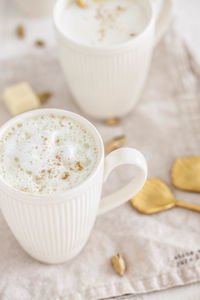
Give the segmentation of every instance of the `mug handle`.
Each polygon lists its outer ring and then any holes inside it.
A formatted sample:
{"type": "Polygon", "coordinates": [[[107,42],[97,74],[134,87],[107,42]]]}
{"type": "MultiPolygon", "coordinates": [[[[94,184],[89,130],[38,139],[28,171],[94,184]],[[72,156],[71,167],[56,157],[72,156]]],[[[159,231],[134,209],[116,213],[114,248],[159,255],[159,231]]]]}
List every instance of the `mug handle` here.
{"type": "Polygon", "coordinates": [[[156,21],[155,28],[155,35],[154,46],[156,46],[167,29],[169,25],[172,15],[172,10],[173,12],[172,5],[172,0],[163,0],[162,7],[159,15],[156,21]]]}
{"type": "Polygon", "coordinates": [[[121,148],[112,152],[105,158],[104,173],[104,182],[106,181],[109,175],[113,169],[121,165],[127,164],[136,166],[138,170],[138,174],[127,184],[123,187],[117,191],[103,198],[100,203],[99,214],[102,214],[117,207],[126,202],[132,197],[140,191],[144,184],[146,180],[147,174],[147,166],[146,161],[143,155],[138,151],[132,148],[121,148]]]}

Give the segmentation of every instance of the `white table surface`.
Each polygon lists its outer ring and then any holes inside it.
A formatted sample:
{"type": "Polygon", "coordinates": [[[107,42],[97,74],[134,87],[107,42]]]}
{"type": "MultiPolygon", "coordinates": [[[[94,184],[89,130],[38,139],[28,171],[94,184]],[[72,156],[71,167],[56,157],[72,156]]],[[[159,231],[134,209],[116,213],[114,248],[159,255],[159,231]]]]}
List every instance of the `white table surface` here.
{"type": "MultiPolygon", "coordinates": [[[[55,39],[51,22],[50,20],[39,20],[30,19],[28,20],[22,16],[11,0],[0,0],[0,42],[1,48],[0,55],[0,59],[3,59],[29,53],[35,51],[41,51],[33,47],[33,44],[36,39],[40,38],[46,41],[48,47],[55,47],[55,39]],[[25,45],[21,41],[14,38],[14,30],[17,24],[26,22],[26,27],[29,32],[29,35],[26,40],[25,45]],[[41,28],[41,23],[42,25],[42,31],[41,28]]],[[[200,62],[200,0],[174,0],[174,14],[176,18],[177,27],[180,33],[185,39],[199,62],[200,62]]],[[[141,300],[183,300],[200,300],[200,283],[187,286],[175,288],[160,292],[144,295],[127,297],[122,299],[141,300]]]]}

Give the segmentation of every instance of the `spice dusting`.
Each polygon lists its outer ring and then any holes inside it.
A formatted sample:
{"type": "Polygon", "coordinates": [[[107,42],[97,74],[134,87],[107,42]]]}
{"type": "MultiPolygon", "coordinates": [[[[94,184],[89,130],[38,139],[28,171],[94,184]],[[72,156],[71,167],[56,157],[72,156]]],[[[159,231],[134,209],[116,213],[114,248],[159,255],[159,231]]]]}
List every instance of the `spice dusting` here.
{"type": "Polygon", "coordinates": [[[76,163],[76,168],[80,171],[84,170],[83,169],[83,167],[79,161],[77,162],[76,163]]]}
{"type": "Polygon", "coordinates": [[[69,173],[67,172],[65,172],[63,177],[61,178],[64,180],[65,180],[69,177],[69,173]]]}

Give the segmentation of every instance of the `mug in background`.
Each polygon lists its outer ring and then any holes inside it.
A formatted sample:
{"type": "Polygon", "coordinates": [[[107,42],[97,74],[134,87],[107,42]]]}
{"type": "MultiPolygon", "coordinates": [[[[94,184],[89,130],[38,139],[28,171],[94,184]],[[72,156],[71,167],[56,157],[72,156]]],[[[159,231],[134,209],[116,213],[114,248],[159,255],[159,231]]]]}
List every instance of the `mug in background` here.
{"type": "Polygon", "coordinates": [[[104,147],[102,139],[95,127],[89,121],[78,115],[64,110],[54,109],[43,109],[28,112],[20,115],[12,119],[3,125],[0,129],[0,136],[17,122],[23,122],[27,118],[50,113],[57,115],[66,116],[71,118],[83,125],[94,137],[98,150],[97,164],[87,179],[83,181],[77,186],[62,193],[44,194],[33,194],[24,192],[17,190],[0,180],[0,200],[2,212],[11,230],[22,247],[33,257],[43,262],[50,263],[60,263],[70,259],[79,253],[86,243],[98,214],[104,213],[118,206],[127,201],[138,192],[143,186],[145,182],[147,174],[147,168],[145,159],[139,151],[131,148],[123,148],[113,151],[104,159],[104,147]],[[138,172],[136,176],[125,186],[112,194],[107,196],[100,201],[103,182],[106,180],[112,170],[119,166],[126,164],[130,164],[135,166],[138,172]]]}
{"type": "Polygon", "coordinates": [[[171,0],[164,0],[162,9],[156,22],[155,17],[155,3],[149,0],[141,0],[146,9],[149,13],[149,20],[148,24],[144,30],[130,41],[115,46],[103,47],[98,47],[80,44],[69,38],[61,29],[60,20],[60,16],[68,0],[58,0],[54,8],[53,16],[57,37],[59,49],[60,60],[67,82],[74,97],[78,104],[84,112],[93,117],[102,119],[112,117],[121,117],[128,113],[136,104],[140,96],[147,75],[151,60],[152,52],[155,44],[164,32],[168,25],[171,14],[171,0]]]}
{"type": "Polygon", "coordinates": [[[50,16],[53,8],[53,6],[56,0],[14,0],[14,1],[21,11],[26,15],[32,17],[41,17],[50,16]]]}

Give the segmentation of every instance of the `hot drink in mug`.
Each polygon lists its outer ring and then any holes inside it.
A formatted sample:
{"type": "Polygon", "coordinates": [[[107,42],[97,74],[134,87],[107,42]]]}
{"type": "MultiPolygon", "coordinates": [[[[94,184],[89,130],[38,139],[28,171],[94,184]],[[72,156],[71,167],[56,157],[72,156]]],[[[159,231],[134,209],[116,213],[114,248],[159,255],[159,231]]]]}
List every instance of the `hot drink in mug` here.
{"type": "Polygon", "coordinates": [[[66,0],[58,0],[55,6],[53,15],[57,36],[61,64],[68,84],[75,99],[84,112],[96,118],[121,117],[128,113],[135,105],[139,98],[147,76],[155,43],[159,40],[169,22],[171,15],[171,0],[165,0],[157,18],[156,17],[156,6],[149,0],[86,0],[86,6],[82,7],[78,6],[76,1],[66,0]]]}
{"type": "Polygon", "coordinates": [[[9,226],[16,238],[25,250],[33,257],[41,261],[49,263],[57,263],[65,261],[77,255],[86,244],[97,216],[118,206],[127,201],[141,189],[146,179],[147,173],[147,167],[143,155],[137,150],[130,148],[123,148],[113,151],[105,159],[104,152],[104,146],[100,135],[94,126],[89,121],[78,115],[64,110],[54,109],[43,109],[28,112],[13,118],[0,128],[0,192],[1,210],[9,226]],[[132,181],[116,192],[101,199],[101,194],[103,183],[114,168],[124,164],[130,164],[135,166],[138,172],[132,181]]]}

